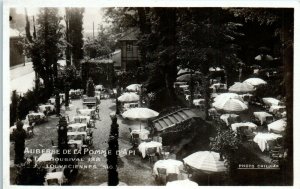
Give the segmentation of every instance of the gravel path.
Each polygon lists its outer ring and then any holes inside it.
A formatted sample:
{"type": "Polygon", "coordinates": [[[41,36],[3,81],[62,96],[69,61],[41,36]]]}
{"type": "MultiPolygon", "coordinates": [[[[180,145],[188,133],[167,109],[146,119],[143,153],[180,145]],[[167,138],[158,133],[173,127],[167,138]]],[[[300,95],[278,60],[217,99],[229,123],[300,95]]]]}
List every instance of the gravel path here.
{"type": "MultiPolygon", "coordinates": [[[[129,185],[155,185],[154,177],[152,175],[152,169],[150,164],[147,159],[143,159],[139,156],[126,153],[131,147],[129,139],[130,135],[129,132],[129,128],[135,129],[140,127],[140,123],[134,121],[124,120],[120,117],[118,118],[119,130],[119,136],[120,162],[119,169],[118,169],[120,181],[127,183],[129,185]]],[[[81,165],[90,165],[96,168],[81,168],[75,181],[71,185],[99,185],[107,181],[106,158],[104,154],[98,154],[92,153],[83,157],[84,161],[78,163],[81,165]]],[[[109,115],[111,112],[115,112],[115,101],[112,99],[102,99],[100,106],[100,118],[102,119],[96,121],[96,127],[93,131],[93,145],[90,149],[94,151],[99,150],[103,152],[107,149],[108,145],[107,142],[110,131],[111,120],[109,115]]],[[[34,131],[36,136],[26,141],[25,146],[29,149],[51,149],[51,139],[57,144],[57,135],[56,126],[58,123],[58,118],[54,115],[49,117],[49,121],[43,124],[37,125],[34,131]]],[[[65,111],[63,106],[62,112],[67,114],[71,119],[76,113],[76,108],[83,108],[82,104],[82,100],[73,100],[69,110],[65,111]]],[[[13,170],[14,148],[12,141],[11,143],[10,150],[11,166],[11,170],[13,170]]],[[[34,153],[32,154],[25,154],[25,156],[40,156],[40,154],[34,153]]],[[[11,180],[13,180],[13,171],[11,171],[11,180]]]]}

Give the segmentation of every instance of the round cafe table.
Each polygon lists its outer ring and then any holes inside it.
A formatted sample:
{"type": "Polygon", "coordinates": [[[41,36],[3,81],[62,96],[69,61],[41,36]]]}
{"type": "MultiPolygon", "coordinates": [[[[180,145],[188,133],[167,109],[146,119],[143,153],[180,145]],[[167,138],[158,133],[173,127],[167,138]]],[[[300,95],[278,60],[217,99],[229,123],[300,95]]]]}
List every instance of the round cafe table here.
{"type": "Polygon", "coordinates": [[[141,153],[143,158],[147,157],[146,156],[146,152],[148,148],[156,148],[158,154],[161,151],[162,147],[162,143],[153,141],[149,142],[145,142],[141,143],[138,147],[138,149],[141,153]]]}
{"type": "Polygon", "coordinates": [[[181,170],[183,170],[183,162],[182,162],[178,160],[168,159],[166,160],[160,160],[155,163],[153,169],[153,173],[156,175],[158,175],[158,170],[156,169],[161,168],[162,168],[166,169],[166,173],[167,175],[173,173],[179,175],[181,170]]]}

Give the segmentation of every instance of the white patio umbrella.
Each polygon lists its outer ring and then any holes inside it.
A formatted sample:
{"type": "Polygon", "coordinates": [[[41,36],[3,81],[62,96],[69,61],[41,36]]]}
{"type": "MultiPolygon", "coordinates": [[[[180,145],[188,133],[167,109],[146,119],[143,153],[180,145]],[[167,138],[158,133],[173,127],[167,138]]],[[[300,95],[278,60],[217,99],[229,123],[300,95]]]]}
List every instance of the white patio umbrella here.
{"type": "MultiPolygon", "coordinates": [[[[187,68],[183,68],[185,69],[180,69],[177,73],[177,75],[189,74],[193,71],[187,68]]],[[[202,72],[196,71],[194,73],[199,74],[202,72]]]]}
{"type": "Polygon", "coordinates": [[[248,109],[248,106],[241,101],[237,99],[233,99],[229,98],[229,99],[222,101],[223,100],[217,101],[212,104],[216,109],[221,110],[228,112],[240,112],[248,109]]]}
{"type": "Polygon", "coordinates": [[[131,102],[138,101],[139,99],[139,95],[135,94],[137,93],[130,92],[129,93],[125,93],[119,97],[118,98],[119,101],[124,102],[131,102]]]}
{"type": "Polygon", "coordinates": [[[278,120],[269,124],[268,125],[268,129],[269,131],[272,130],[276,132],[281,132],[285,130],[287,123],[285,119],[282,119],[278,120]]]}
{"type": "Polygon", "coordinates": [[[229,88],[229,92],[238,93],[246,93],[254,91],[255,89],[251,84],[245,83],[237,82],[229,88]]]}
{"type": "Polygon", "coordinates": [[[135,91],[133,92],[140,90],[141,86],[141,84],[132,84],[128,86],[125,88],[129,91],[135,91]]]}
{"type": "Polygon", "coordinates": [[[268,55],[262,55],[264,56],[258,55],[254,58],[256,61],[260,61],[264,60],[269,61],[273,61],[274,59],[272,56],[267,54],[268,55]]]}
{"type": "Polygon", "coordinates": [[[193,168],[203,171],[207,173],[221,172],[225,172],[226,170],[226,168],[224,164],[224,161],[220,161],[220,157],[219,153],[211,151],[200,151],[190,155],[183,159],[184,163],[185,163],[193,168]]]}
{"type": "MultiPolygon", "coordinates": [[[[157,117],[159,114],[159,113],[153,110],[146,108],[133,108],[126,111],[122,114],[123,118],[127,118],[131,120],[136,120],[143,121],[147,120],[151,118],[157,117]]],[[[141,129],[141,122],[140,124],[140,131],[141,129]]]]}
{"type": "Polygon", "coordinates": [[[252,85],[255,86],[267,84],[267,82],[262,79],[258,78],[250,78],[246,80],[242,83],[247,83],[252,85]]]}
{"type": "Polygon", "coordinates": [[[242,103],[243,101],[242,97],[235,93],[223,93],[221,94],[220,94],[216,97],[214,99],[215,102],[222,101],[227,101],[229,99],[236,99],[241,101],[242,103]]]}
{"type": "Polygon", "coordinates": [[[192,187],[197,187],[198,185],[197,183],[189,180],[190,179],[187,179],[183,180],[178,180],[172,181],[167,183],[166,186],[181,187],[179,186],[184,187],[189,187],[187,188],[192,187]]]}
{"type": "Polygon", "coordinates": [[[199,73],[192,73],[194,74],[188,73],[178,76],[176,80],[179,81],[190,81],[192,77],[195,78],[200,77],[200,73],[199,75],[200,71],[199,73]]]}

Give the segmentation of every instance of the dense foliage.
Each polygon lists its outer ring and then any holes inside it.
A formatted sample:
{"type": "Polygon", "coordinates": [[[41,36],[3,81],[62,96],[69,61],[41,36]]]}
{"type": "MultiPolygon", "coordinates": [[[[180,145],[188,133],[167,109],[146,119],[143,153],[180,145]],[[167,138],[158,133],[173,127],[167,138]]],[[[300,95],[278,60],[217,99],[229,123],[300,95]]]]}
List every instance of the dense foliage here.
{"type": "Polygon", "coordinates": [[[65,12],[66,14],[65,18],[66,20],[66,40],[67,42],[66,57],[68,65],[70,65],[71,61],[71,57],[72,57],[72,61],[76,68],[79,69],[80,67],[80,60],[83,59],[83,43],[84,45],[83,36],[83,20],[84,8],[66,8],[65,12]]]}
{"type": "Polygon", "coordinates": [[[64,47],[64,43],[62,40],[62,31],[63,27],[60,22],[62,18],[59,16],[57,8],[41,8],[37,18],[37,26],[36,39],[32,40],[30,33],[27,30],[27,42],[25,45],[26,55],[32,59],[33,65],[34,70],[43,80],[46,87],[45,89],[48,95],[51,96],[57,77],[57,62],[60,57],[62,57],[62,53],[61,49],[64,47]]]}

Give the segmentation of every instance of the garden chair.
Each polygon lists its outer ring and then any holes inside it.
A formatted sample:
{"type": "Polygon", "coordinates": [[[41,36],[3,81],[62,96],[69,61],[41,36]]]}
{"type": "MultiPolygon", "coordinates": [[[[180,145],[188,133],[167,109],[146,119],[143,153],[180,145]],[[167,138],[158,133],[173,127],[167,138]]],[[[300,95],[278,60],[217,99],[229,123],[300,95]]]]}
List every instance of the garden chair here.
{"type": "Polygon", "coordinates": [[[146,151],[146,155],[148,156],[150,164],[152,164],[154,161],[154,157],[155,159],[157,149],[155,147],[153,148],[148,148],[146,151]]]}
{"type": "Polygon", "coordinates": [[[157,178],[156,180],[157,180],[159,184],[165,185],[167,181],[167,170],[164,168],[157,168],[157,172],[158,172],[157,178]]]}
{"type": "Polygon", "coordinates": [[[139,134],[135,133],[132,133],[131,140],[133,147],[139,147],[137,146],[141,143],[140,142],[139,134]]]}
{"type": "Polygon", "coordinates": [[[187,173],[188,178],[191,178],[193,174],[194,170],[193,171],[192,167],[188,166],[190,165],[185,164],[185,168],[187,173]]]}
{"type": "Polygon", "coordinates": [[[60,185],[57,178],[52,178],[54,179],[47,179],[47,184],[50,185],[60,185]]]}
{"type": "Polygon", "coordinates": [[[80,117],[75,117],[74,120],[75,123],[81,123],[81,121],[80,117]]]}
{"type": "Polygon", "coordinates": [[[161,153],[163,157],[163,159],[168,159],[168,158],[170,154],[170,146],[163,146],[162,149],[161,153]]]}
{"type": "Polygon", "coordinates": [[[266,116],[266,124],[269,124],[273,122],[274,120],[272,116],[268,116],[267,118],[266,116]]]}
{"type": "Polygon", "coordinates": [[[167,182],[169,182],[173,181],[178,180],[178,174],[174,173],[169,173],[167,176],[167,182]]]}

